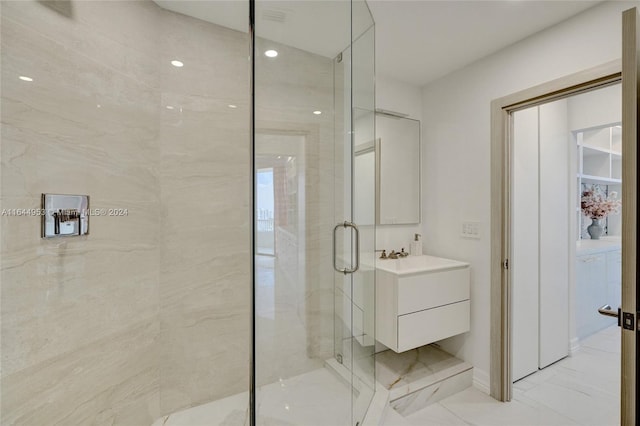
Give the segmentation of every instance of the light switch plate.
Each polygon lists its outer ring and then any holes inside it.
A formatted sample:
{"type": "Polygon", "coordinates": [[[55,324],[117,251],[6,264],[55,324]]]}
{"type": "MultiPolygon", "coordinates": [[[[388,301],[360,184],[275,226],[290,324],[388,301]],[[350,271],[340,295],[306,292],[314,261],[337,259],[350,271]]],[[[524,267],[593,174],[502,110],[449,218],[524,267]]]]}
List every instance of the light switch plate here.
{"type": "Polygon", "coordinates": [[[461,236],[464,238],[477,239],[481,239],[481,226],[480,222],[464,221],[462,224],[461,236]]]}

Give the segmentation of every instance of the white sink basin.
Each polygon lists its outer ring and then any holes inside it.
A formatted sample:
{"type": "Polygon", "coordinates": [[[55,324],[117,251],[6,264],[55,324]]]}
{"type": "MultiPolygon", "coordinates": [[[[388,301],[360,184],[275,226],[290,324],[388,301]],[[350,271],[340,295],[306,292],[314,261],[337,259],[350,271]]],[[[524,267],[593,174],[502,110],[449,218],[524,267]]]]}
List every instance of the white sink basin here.
{"type": "Polygon", "coordinates": [[[426,255],[420,256],[412,256],[396,259],[377,259],[376,264],[376,268],[399,276],[428,272],[442,271],[468,267],[470,263],[449,259],[426,255]]]}

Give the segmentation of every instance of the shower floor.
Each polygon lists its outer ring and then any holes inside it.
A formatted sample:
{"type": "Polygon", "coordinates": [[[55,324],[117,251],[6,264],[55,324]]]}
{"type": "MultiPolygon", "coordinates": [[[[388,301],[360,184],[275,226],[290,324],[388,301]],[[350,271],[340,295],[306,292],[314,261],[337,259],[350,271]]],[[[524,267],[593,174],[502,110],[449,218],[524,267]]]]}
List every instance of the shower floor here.
{"type": "MultiPolygon", "coordinates": [[[[333,372],[327,366],[309,372],[260,387],[257,393],[257,403],[258,413],[257,424],[263,426],[281,426],[298,425],[311,426],[344,425],[350,424],[351,402],[349,386],[333,372]]],[[[229,426],[248,426],[248,391],[168,415],[155,421],[152,426],[208,426],[212,425],[229,426]]]]}

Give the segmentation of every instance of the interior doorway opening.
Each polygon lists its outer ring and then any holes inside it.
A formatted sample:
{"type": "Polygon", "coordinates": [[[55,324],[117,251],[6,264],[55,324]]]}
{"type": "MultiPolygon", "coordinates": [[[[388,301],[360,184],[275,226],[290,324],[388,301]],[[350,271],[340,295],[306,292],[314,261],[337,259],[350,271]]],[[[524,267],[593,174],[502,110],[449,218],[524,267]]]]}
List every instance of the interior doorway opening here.
{"type": "Polygon", "coordinates": [[[585,420],[603,424],[618,424],[620,416],[620,335],[615,318],[601,315],[598,309],[617,309],[621,304],[621,222],[620,218],[621,168],[621,85],[617,83],[510,112],[511,179],[509,183],[511,199],[510,207],[511,339],[511,370],[513,399],[531,399],[560,410],[567,407],[555,406],[573,398],[594,411],[581,409],[585,420]]]}
{"type": "MultiPolygon", "coordinates": [[[[545,168],[541,171],[539,163],[540,158],[558,159],[557,153],[547,149],[541,153],[538,144],[538,125],[537,121],[528,131],[521,129],[520,133],[530,136],[534,132],[535,152],[521,153],[521,160],[525,166],[536,170],[536,176],[529,181],[530,189],[519,194],[532,205],[519,219],[514,216],[514,207],[517,197],[511,186],[516,177],[513,139],[515,131],[514,114],[532,108],[532,116],[537,119],[544,105],[557,101],[567,103],[570,97],[621,82],[620,61],[616,61],[492,101],[492,212],[492,228],[497,230],[492,237],[492,276],[491,355],[490,392],[493,397],[502,401],[510,401],[513,396],[514,368],[518,362],[513,360],[514,336],[513,302],[518,293],[514,290],[513,275],[517,269],[512,254],[519,249],[524,256],[528,248],[530,255],[535,257],[534,267],[530,267],[534,282],[540,283],[539,259],[541,252],[547,263],[558,259],[548,259],[547,252],[561,251],[562,247],[550,247],[544,236],[546,232],[558,232],[558,223],[569,230],[569,224],[577,220],[578,189],[570,194],[569,178],[577,179],[576,171],[565,171],[561,178],[566,183],[565,194],[561,196],[564,205],[559,216],[555,200],[540,208],[539,201],[541,188],[553,186],[559,175],[555,176],[545,168]],[[524,230],[524,236],[512,235],[517,220],[533,220],[536,225],[524,230]],[[516,240],[523,238],[535,242],[534,247],[525,246],[518,249],[516,240]],[[569,203],[575,209],[570,212],[569,203]],[[540,228],[540,223],[546,224],[544,228],[540,228]]],[[[539,336],[539,328],[564,328],[563,342],[568,356],[569,350],[569,326],[554,326],[555,321],[563,315],[567,317],[569,292],[566,288],[564,302],[555,300],[553,290],[547,298],[539,286],[528,295],[538,301],[541,293],[552,313],[550,324],[541,323],[536,316],[535,320],[528,319],[528,325],[534,324],[532,334],[539,336]]],[[[533,352],[536,364],[534,371],[563,358],[562,354],[554,360],[541,361],[538,341],[533,352]]],[[[569,158],[578,154],[570,150],[567,141],[567,131],[560,132],[565,141],[564,164],[571,164],[577,169],[577,163],[569,163],[569,158]]],[[[574,271],[569,271],[560,278],[565,284],[573,278],[574,271]]],[[[575,256],[575,239],[572,252],[564,255],[565,270],[569,262],[569,256],[575,256]]],[[[571,247],[569,232],[563,234],[564,247],[571,247]]],[[[542,279],[546,281],[548,274],[543,272],[542,279]]],[[[558,128],[550,132],[558,134],[558,128]]],[[[527,267],[519,262],[521,268],[527,267]]]]}

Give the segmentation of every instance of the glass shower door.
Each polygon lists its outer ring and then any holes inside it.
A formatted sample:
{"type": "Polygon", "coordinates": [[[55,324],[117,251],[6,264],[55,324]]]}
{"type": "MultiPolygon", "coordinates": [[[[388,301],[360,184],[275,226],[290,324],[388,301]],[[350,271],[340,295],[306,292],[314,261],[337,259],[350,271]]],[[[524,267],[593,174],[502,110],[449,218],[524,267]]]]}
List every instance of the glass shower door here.
{"type": "MultiPolygon", "coordinates": [[[[346,1],[310,1],[302,2],[257,0],[255,4],[255,104],[254,154],[256,169],[272,169],[274,251],[271,257],[255,252],[255,424],[286,424],[312,426],[361,424],[374,392],[374,222],[364,220],[365,216],[374,217],[374,192],[361,199],[371,202],[357,202],[354,190],[354,148],[358,137],[373,141],[374,136],[373,73],[373,27],[366,3],[346,1]],[[335,272],[334,267],[354,272],[335,272]]],[[[373,190],[373,175],[369,187],[373,190]]]]}
{"type": "Polygon", "coordinates": [[[336,207],[334,218],[336,224],[352,223],[357,229],[343,226],[345,232],[337,231],[335,275],[335,358],[350,374],[352,386],[352,404],[351,425],[362,424],[375,391],[375,208],[376,190],[375,167],[374,26],[368,7],[364,1],[353,1],[351,5],[352,23],[352,44],[338,56],[336,63],[336,99],[343,99],[343,112],[336,114],[336,129],[345,129],[336,139],[335,158],[339,167],[335,177],[336,197],[336,207]],[[349,271],[341,272],[341,261],[344,266],[349,271]]]}
{"type": "Polygon", "coordinates": [[[363,144],[368,147],[375,141],[375,83],[374,22],[366,2],[362,0],[354,0],[352,4],[352,43],[351,47],[352,65],[351,77],[352,85],[352,126],[350,150],[353,168],[352,180],[352,216],[360,229],[360,242],[355,248],[358,252],[361,268],[351,276],[352,294],[352,337],[351,341],[352,367],[352,382],[358,393],[353,395],[352,412],[352,424],[362,424],[375,391],[375,219],[375,202],[376,198],[375,155],[367,157],[365,161],[358,161],[357,153],[363,144]]]}

